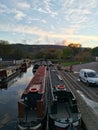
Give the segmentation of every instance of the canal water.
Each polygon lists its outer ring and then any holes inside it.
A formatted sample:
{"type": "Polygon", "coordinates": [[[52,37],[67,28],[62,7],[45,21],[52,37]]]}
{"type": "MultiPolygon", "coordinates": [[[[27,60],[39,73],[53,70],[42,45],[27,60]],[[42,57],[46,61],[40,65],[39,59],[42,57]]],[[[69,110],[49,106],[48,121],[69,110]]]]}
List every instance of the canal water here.
{"type": "Polygon", "coordinates": [[[18,107],[17,103],[18,101],[21,97],[21,95],[23,91],[26,87],[30,81],[33,76],[32,70],[33,66],[31,66],[31,67],[27,69],[27,72],[19,74],[18,76],[11,80],[7,83],[6,84],[0,85],[0,130],[17,130],[18,112],[18,107]]]}

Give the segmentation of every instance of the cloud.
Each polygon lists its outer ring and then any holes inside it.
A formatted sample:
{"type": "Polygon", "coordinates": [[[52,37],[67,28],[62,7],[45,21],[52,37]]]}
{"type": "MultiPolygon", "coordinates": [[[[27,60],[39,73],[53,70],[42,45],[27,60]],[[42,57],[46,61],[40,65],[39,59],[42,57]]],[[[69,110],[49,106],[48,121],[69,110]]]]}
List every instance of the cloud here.
{"type": "Polygon", "coordinates": [[[3,4],[0,3],[0,13],[2,14],[7,12],[8,10],[7,6],[3,4]]]}
{"type": "Polygon", "coordinates": [[[98,42],[98,37],[96,36],[92,36],[78,35],[70,35],[62,33],[59,34],[57,33],[46,31],[37,27],[24,26],[18,25],[11,25],[7,24],[9,25],[0,25],[0,29],[1,31],[10,32],[16,33],[27,34],[31,34],[32,36],[35,35],[40,38],[37,40],[38,42],[44,40],[42,41],[46,41],[46,39],[47,37],[49,41],[50,38],[50,40],[57,39],[61,39],[65,40],[64,39],[68,42],[77,42],[81,43],[87,41],[85,42],[89,41],[93,41],[98,42]]]}
{"type": "Polygon", "coordinates": [[[14,9],[12,13],[16,14],[15,15],[15,17],[14,15],[15,19],[20,20],[22,20],[26,15],[21,11],[15,9],[15,11],[14,9]]]}
{"type": "Polygon", "coordinates": [[[78,8],[84,9],[83,8],[87,9],[91,9],[97,7],[98,5],[98,1],[96,0],[83,0],[85,1],[77,0],[69,0],[71,1],[67,0],[66,1],[64,0],[63,1],[63,3],[62,4],[64,9],[67,5],[67,8],[75,8],[73,9],[78,8]]]}
{"type": "Polygon", "coordinates": [[[64,29],[66,28],[62,28],[61,31],[63,34],[71,35],[75,34],[78,29],[78,26],[74,26],[73,28],[71,25],[71,27],[64,29]]]}
{"type": "Polygon", "coordinates": [[[12,3],[12,7],[20,10],[25,10],[30,9],[31,5],[30,6],[29,0],[10,0],[12,3]]]}
{"type": "Polygon", "coordinates": [[[70,25],[71,24],[77,24],[81,26],[81,27],[83,26],[87,26],[87,22],[88,24],[92,23],[93,20],[94,22],[94,18],[95,14],[94,9],[98,7],[98,1],[94,0],[87,0],[83,1],[79,0],[78,1],[76,0],[65,0],[67,1],[63,1],[62,6],[62,12],[64,12],[65,16],[65,21],[68,21],[70,25]]]}
{"type": "Polygon", "coordinates": [[[0,13],[5,14],[14,14],[14,18],[18,20],[21,20],[27,15],[23,13],[23,11],[18,10],[14,8],[9,8],[5,5],[4,4],[0,4],[0,13]]]}
{"type": "Polygon", "coordinates": [[[43,1],[37,0],[12,0],[8,3],[4,1],[1,3],[6,3],[4,4],[0,4],[0,11],[1,21],[4,21],[6,15],[6,19],[8,18],[9,25],[5,25],[1,23],[0,28],[3,31],[22,34],[24,34],[20,36],[27,35],[29,36],[27,37],[31,37],[32,34],[35,40],[37,36],[37,42],[41,41],[40,42],[45,40],[46,42],[47,36],[52,42],[52,40],[56,41],[61,39],[70,42],[74,41],[85,42],[91,41],[89,43],[92,41],[98,42],[98,38],[96,37],[98,33],[97,29],[98,13],[98,0],[82,0],[84,1],[78,0],[59,0],[61,1],[53,0],[41,0],[43,1]],[[20,26],[16,24],[22,22],[20,26]],[[89,34],[92,34],[92,36],[89,36],[89,34]],[[16,23],[15,25],[11,23],[16,23]],[[96,35],[95,38],[93,35],[96,35]],[[88,34],[88,36],[85,35],[88,34]],[[27,25],[32,25],[30,26],[27,25]]]}
{"type": "Polygon", "coordinates": [[[66,15],[66,20],[72,24],[79,24],[83,23],[81,24],[88,22],[89,21],[89,17],[91,13],[91,11],[87,10],[83,9],[85,10],[81,9],[68,9],[66,15]],[[89,15],[89,16],[88,17],[88,15],[89,15]]]}
{"type": "Polygon", "coordinates": [[[31,24],[32,22],[36,22],[37,23],[38,22],[39,24],[39,22],[43,24],[46,24],[48,22],[44,19],[38,18],[27,17],[26,23],[31,24]]]}
{"type": "Polygon", "coordinates": [[[36,10],[42,13],[49,14],[51,17],[55,17],[57,14],[57,12],[52,12],[54,11],[49,10],[49,8],[45,9],[41,8],[39,8],[36,10]]]}
{"type": "Polygon", "coordinates": [[[56,13],[58,12],[51,10],[51,5],[50,0],[44,0],[45,8],[46,11],[53,17],[54,17],[58,14],[56,13]]]}
{"type": "Polygon", "coordinates": [[[30,4],[26,2],[22,1],[24,2],[17,2],[17,7],[20,9],[29,9],[30,8],[30,4]]]}
{"type": "Polygon", "coordinates": [[[46,23],[46,20],[45,19],[33,18],[32,17],[32,21],[36,21],[44,23],[46,23]]]}
{"type": "Polygon", "coordinates": [[[40,13],[49,14],[49,16],[53,17],[57,16],[57,12],[51,9],[51,4],[50,0],[44,0],[40,2],[40,0],[37,0],[32,2],[32,6],[33,10],[40,12],[40,13]]]}

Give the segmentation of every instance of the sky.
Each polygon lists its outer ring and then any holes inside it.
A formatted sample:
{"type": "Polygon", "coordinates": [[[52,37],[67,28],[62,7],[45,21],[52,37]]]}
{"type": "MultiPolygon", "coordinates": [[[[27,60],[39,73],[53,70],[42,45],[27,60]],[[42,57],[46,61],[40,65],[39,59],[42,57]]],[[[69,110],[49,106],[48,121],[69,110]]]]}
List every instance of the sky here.
{"type": "Polygon", "coordinates": [[[63,45],[67,45],[71,43],[77,43],[81,44],[82,47],[89,47],[93,48],[97,46],[98,46],[98,0],[0,0],[0,40],[6,40],[10,42],[8,43],[15,43],[13,44],[20,43],[33,45],[46,44],[63,45]]]}

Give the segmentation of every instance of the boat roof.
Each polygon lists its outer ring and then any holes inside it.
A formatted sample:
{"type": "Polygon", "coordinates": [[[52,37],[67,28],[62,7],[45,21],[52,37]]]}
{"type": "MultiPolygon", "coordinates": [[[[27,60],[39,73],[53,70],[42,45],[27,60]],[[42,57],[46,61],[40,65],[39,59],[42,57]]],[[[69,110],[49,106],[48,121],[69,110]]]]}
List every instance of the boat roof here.
{"type": "Polygon", "coordinates": [[[0,71],[6,70],[10,70],[15,69],[19,67],[19,65],[15,66],[9,66],[5,68],[0,69],[0,71]]]}
{"type": "Polygon", "coordinates": [[[43,94],[45,90],[45,83],[46,71],[46,67],[44,66],[40,66],[36,72],[34,76],[29,83],[23,93],[23,94],[27,94],[31,91],[29,90],[32,89],[36,88],[39,94],[43,94]]]}

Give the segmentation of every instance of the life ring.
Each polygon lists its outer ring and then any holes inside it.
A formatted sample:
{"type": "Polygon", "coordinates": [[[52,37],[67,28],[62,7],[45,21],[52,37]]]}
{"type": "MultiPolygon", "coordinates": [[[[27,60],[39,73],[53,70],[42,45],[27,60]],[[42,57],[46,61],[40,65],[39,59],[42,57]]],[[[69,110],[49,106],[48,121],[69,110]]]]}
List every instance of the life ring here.
{"type": "Polygon", "coordinates": [[[38,89],[36,88],[32,88],[32,87],[28,90],[31,92],[38,92],[38,89]]]}
{"type": "Polygon", "coordinates": [[[57,88],[60,89],[64,89],[64,86],[62,85],[57,85],[57,88]]]}

